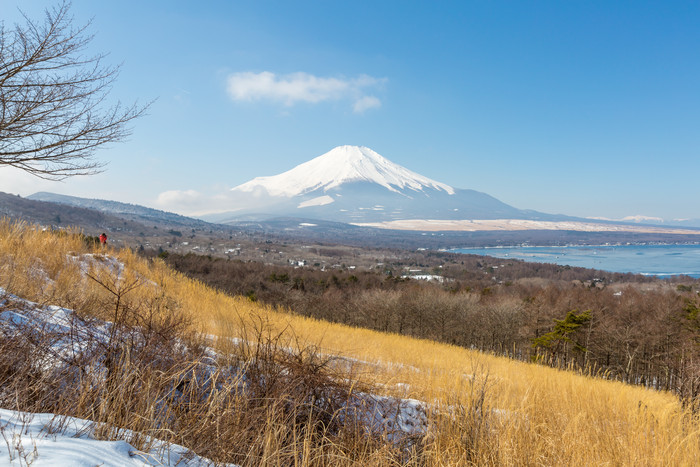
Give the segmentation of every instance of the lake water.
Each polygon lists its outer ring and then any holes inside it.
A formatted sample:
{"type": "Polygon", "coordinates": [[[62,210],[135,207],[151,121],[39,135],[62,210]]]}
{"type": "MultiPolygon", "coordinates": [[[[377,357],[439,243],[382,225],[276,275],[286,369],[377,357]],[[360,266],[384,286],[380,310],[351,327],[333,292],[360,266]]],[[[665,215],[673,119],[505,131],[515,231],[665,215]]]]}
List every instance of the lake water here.
{"type": "Polygon", "coordinates": [[[545,247],[533,246],[455,249],[454,252],[461,253],[493,256],[491,257],[518,259],[531,262],[551,263],[596,269],[615,272],[627,272],[664,277],[681,274],[688,275],[700,279],[700,245],[634,245],[606,246],[577,246],[545,247]]]}

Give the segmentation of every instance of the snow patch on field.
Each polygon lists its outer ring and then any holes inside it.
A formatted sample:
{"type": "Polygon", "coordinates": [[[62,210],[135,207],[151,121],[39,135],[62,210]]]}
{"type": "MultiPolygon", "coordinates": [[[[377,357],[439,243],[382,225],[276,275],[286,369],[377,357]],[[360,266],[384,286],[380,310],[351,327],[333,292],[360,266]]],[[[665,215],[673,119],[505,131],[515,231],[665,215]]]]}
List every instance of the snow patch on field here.
{"type": "Polygon", "coordinates": [[[429,428],[426,404],[424,402],[412,399],[400,399],[369,394],[358,394],[359,398],[363,403],[359,408],[359,418],[368,430],[373,433],[385,435],[391,441],[402,441],[407,438],[423,436],[427,433],[429,428]]]}
{"type": "Polygon", "coordinates": [[[417,274],[413,275],[402,275],[401,278],[419,280],[430,281],[434,281],[442,283],[446,280],[444,276],[429,274],[417,274]]]}
{"type": "Polygon", "coordinates": [[[77,263],[80,269],[83,274],[89,274],[96,270],[105,270],[110,274],[116,277],[120,277],[124,270],[124,264],[116,258],[108,255],[90,254],[83,254],[78,256],[68,256],[69,261],[77,263]]]}
{"type": "Polygon", "coordinates": [[[124,441],[107,441],[95,439],[94,434],[95,424],[89,420],[59,416],[52,414],[36,414],[0,409],[0,435],[5,442],[0,442],[0,464],[12,466],[60,467],[65,466],[100,466],[109,467],[148,466],[194,466],[213,465],[211,461],[193,454],[184,447],[156,440],[152,443],[154,447],[147,452],[140,451],[124,441]]]}
{"type": "Polygon", "coordinates": [[[321,206],[330,204],[336,201],[332,197],[328,195],[317,197],[300,203],[297,207],[299,208],[303,208],[315,206],[321,206]]]}

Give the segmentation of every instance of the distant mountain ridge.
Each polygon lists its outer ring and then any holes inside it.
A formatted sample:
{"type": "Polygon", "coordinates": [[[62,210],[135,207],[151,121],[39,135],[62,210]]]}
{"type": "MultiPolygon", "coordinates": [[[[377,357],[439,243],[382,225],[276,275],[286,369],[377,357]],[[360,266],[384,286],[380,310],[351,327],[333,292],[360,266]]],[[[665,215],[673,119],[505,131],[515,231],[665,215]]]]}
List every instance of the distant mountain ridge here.
{"type": "MultiPolygon", "coordinates": [[[[420,230],[385,230],[330,221],[320,221],[307,218],[269,217],[265,220],[246,219],[224,226],[176,215],[163,216],[163,220],[148,221],[133,214],[120,214],[47,201],[32,200],[15,195],[0,192],[0,216],[46,226],[65,227],[78,227],[89,235],[96,235],[103,231],[109,232],[111,237],[137,237],[131,242],[143,242],[142,233],[146,232],[146,242],[150,236],[177,235],[169,229],[181,229],[186,226],[197,230],[198,239],[202,231],[235,236],[242,235],[246,238],[275,238],[306,243],[310,241],[340,243],[350,245],[395,248],[445,248],[505,245],[510,246],[526,243],[536,245],[595,244],[629,242],[658,243],[693,243],[698,241],[698,235],[662,233],[641,233],[627,232],[614,228],[606,232],[591,232],[550,230],[450,232],[427,232],[420,230]],[[178,219],[176,224],[168,222],[168,218],[178,219]]],[[[143,209],[145,213],[153,214],[150,208],[109,201],[101,204],[105,206],[117,205],[124,210],[124,205],[143,209]]],[[[81,198],[61,197],[65,201],[81,202],[81,198]]],[[[99,203],[104,200],[91,200],[99,203]]]]}
{"type": "Polygon", "coordinates": [[[44,226],[69,227],[78,227],[84,229],[86,234],[97,235],[102,231],[112,231],[118,229],[142,231],[144,227],[140,222],[125,219],[106,211],[99,211],[87,208],[30,199],[6,193],[0,192],[0,217],[6,217],[44,226]]]}
{"type": "MultiPolygon", "coordinates": [[[[205,216],[197,219],[138,205],[106,200],[84,198],[41,192],[31,195],[27,199],[85,208],[139,222],[149,222],[196,229],[213,229],[212,223],[242,225],[259,224],[282,227],[275,219],[304,219],[304,224],[328,225],[332,223],[351,224],[392,229],[435,230],[435,226],[443,226],[445,230],[477,230],[486,221],[499,220],[528,221],[497,228],[554,230],[581,229],[573,224],[592,220],[515,208],[485,193],[467,189],[459,189],[418,174],[390,161],[368,148],[356,146],[341,146],[279,175],[255,178],[230,190],[231,211],[205,216]],[[419,227],[421,221],[448,221],[441,223],[432,222],[429,227],[419,227]]],[[[624,226],[651,223],[660,219],[635,216],[623,220],[599,219],[592,222],[611,227],[602,230],[639,231],[624,226]]],[[[692,221],[679,221],[675,226],[670,222],[662,223],[672,228],[692,226],[692,221]]],[[[283,231],[296,228],[293,222],[283,231]]]]}
{"type": "Polygon", "coordinates": [[[37,201],[44,201],[93,210],[116,215],[140,221],[151,221],[171,224],[177,226],[203,227],[209,224],[207,222],[173,213],[150,208],[139,205],[115,201],[77,197],[45,192],[38,192],[26,197],[26,199],[37,201]]]}

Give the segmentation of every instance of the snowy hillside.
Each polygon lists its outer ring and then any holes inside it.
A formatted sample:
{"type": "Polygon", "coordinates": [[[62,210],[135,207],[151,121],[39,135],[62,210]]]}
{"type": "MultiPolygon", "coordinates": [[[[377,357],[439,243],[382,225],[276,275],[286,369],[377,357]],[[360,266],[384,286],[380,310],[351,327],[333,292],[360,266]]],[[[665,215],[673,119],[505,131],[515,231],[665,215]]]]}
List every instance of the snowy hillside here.
{"type": "Polygon", "coordinates": [[[397,193],[404,190],[422,191],[427,188],[443,191],[452,195],[456,191],[450,186],[427,178],[390,161],[367,147],[345,145],[337,147],[328,152],[279,175],[256,178],[232,189],[235,191],[250,192],[263,189],[270,195],[292,197],[323,189],[324,192],[350,182],[370,182],[397,193]]]}
{"type": "MultiPolygon", "coordinates": [[[[238,360],[231,351],[249,349],[250,342],[237,337],[227,340],[225,354],[215,347],[218,337],[202,334],[195,345],[170,332],[182,330],[172,316],[166,317],[168,330],[157,329],[153,313],[137,325],[127,323],[124,316],[130,309],[114,315],[121,321],[109,322],[59,306],[39,304],[7,292],[0,286],[0,368],[0,436],[6,443],[0,443],[0,465],[72,466],[77,465],[140,466],[205,466],[213,463],[195,454],[192,445],[208,439],[186,433],[225,423],[202,419],[195,411],[199,408],[224,418],[230,412],[255,411],[252,405],[243,405],[248,399],[259,401],[258,387],[270,392],[272,376],[258,373],[256,359],[250,355],[238,360]],[[191,448],[172,443],[173,437],[187,441],[191,448]],[[170,437],[170,443],[154,437],[151,432],[170,437]],[[81,409],[90,419],[70,416],[81,409]],[[27,406],[38,408],[40,413],[25,412],[27,406]],[[131,430],[129,422],[144,430],[131,430]],[[156,384],[147,376],[156,375],[156,384]]],[[[318,400],[309,403],[305,394],[300,400],[313,411],[323,411],[337,403],[337,408],[329,411],[335,423],[361,426],[366,436],[382,437],[400,447],[423,436],[429,431],[428,406],[419,400],[386,396],[356,390],[341,394],[342,383],[323,379],[319,371],[309,388],[318,400]]],[[[88,278],[104,287],[112,287],[122,301],[124,289],[139,286],[165,296],[162,286],[139,275],[117,257],[90,253],[64,256],[74,278],[88,278]]],[[[45,286],[56,283],[38,262],[32,269],[33,279],[45,286]]],[[[299,365],[295,348],[274,347],[281,359],[299,365]]],[[[236,430],[228,418],[227,435],[245,439],[244,429],[236,430]]],[[[338,371],[364,362],[338,358],[338,371]]],[[[294,402],[288,390],[284,394],[286,407],[294,402]]],[[[210,445],[199,444],[200,448],[221,454],[210,445]]],[[[280,369],[286,377],[295,371],[285,367],[280,369]]],[[[268,401],[276,396],[264,393],[268,401]]],[[[235,465],[218,461],[217,465],[235,465]]]]}

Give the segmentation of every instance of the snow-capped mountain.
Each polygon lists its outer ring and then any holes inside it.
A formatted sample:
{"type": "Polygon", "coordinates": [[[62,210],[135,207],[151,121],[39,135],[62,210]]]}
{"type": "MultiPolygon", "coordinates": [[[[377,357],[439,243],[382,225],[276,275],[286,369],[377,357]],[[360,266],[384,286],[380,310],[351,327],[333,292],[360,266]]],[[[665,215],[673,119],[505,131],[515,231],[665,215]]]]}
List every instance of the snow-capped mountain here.
{"type": "Polygon", "coordinates": [[[386,221],[405,219],[544,219],[547,215],[514,208],[486,194],[472,190],[457,189],[414,172],[383,157],[369,148],[357,146],[339,146],[326,153],[281,174],[256,178],[231,189],[232,210],[226,213],[204,216],[207,220],[220,222],[260,215],[301,217],[353,223],[386,221]]]}
{"type": "Polygon", "coordinates": [[[258,177],[234,188],[234,191],[252,192],[263,189],[270,195],[292,197],[320,190],[327,192],[346,183],[361,182],[370,182],[381,186],[392,192],[400,193],[404,190],[421,191],[428,189],[443,191],[452,195],[456,191],[450,186],[427,178],[390,161],[369,148],[345,145],[337,147],[328,152],[279,175],[264,177],[258,177]]]}

